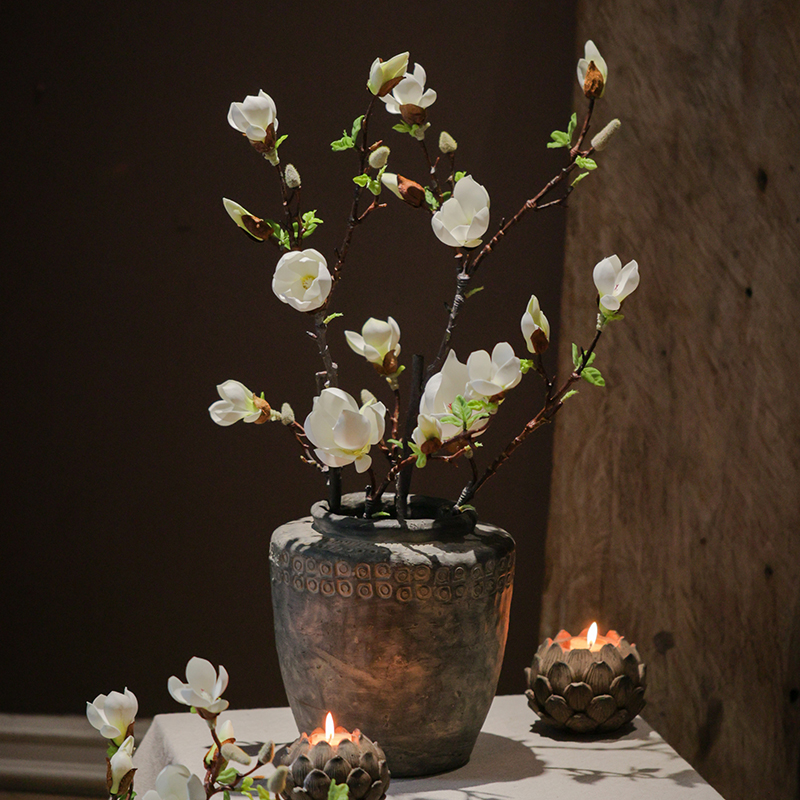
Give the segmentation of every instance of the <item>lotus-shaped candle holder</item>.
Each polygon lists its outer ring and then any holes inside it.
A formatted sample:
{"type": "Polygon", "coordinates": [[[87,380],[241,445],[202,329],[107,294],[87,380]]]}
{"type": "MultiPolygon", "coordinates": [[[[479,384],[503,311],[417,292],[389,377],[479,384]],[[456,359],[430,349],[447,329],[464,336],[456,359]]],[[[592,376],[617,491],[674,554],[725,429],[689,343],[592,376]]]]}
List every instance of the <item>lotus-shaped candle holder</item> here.
{"type": "Polygon", "coordinates": [[[276,766],[286,765],[289,769],[285,788],[280,797],[284,800],[326,800],[331,782],[335,780],[338,785],[347,784],[351,800],[384,800],[390,781],[390,775],[384,752],[378,744],[371,741],[358,730],[349,733],[338,727],[333,737],[325,738],[321,733],[303,734],[293,743],[282,748],[275,755],[273,762],[276,766]]]}
{"type": "Polygon", "coordinates": [[[525,670],[528,686],[526,693],[529,705],[545,723],[558,728],[565,728],[578,733],[607,732],[615,730],[633,719],[645,705],[646,668],[635,647],[613,630],[599,637],[595,645],[586,646],[587,629],[576,637],[563,630],[553,639],[547,638],[538,649],[531,666],[525,670]]]}

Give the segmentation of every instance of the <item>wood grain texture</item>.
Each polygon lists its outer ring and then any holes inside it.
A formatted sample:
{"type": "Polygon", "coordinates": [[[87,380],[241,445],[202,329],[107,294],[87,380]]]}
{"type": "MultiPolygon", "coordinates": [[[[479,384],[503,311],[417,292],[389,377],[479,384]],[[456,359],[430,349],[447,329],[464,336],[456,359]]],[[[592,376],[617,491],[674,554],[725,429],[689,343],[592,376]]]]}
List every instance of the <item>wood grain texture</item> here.
{"type": "Polygon", "coordinates": [[[579,4],[579,42],[592,37],[609,65],[608,89],[597,107],[594,130],[615,116],[623,120],[622,130],[601,158],[601,168],[579,187],[585,194],[570,215],[562,312],[561,364],[569,361],[570,331],[577,343],[589,344],[594,324],[592,266],[610,252],[640,261],[641,288],[625,304],[625,321],[611,325],[599,344],[596,365],[608,379],[605,390],[584,385],[557,422],[542,635],[554,635],[562,626],[577,631],[594,618],[636,642],[649,669],[647,719],[725,798],[797,798],[800,746],[800,399],[798,395],[800,308],[800,163],[796,149],[800,134],[800,6],[795,2],[611,0],[579,4]]]}

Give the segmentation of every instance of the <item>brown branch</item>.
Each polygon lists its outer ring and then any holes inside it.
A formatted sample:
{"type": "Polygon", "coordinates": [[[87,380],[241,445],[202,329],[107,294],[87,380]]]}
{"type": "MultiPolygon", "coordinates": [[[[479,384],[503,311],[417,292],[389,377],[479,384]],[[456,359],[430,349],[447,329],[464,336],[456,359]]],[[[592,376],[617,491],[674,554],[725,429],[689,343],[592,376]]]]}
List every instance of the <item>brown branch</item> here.
{"type": "Polygon", "coordinates": [[[455,295],[451,307],[446,328],[435,359],[427,368],[423,388],[429,379],[440,370],[445,359],[450,341],[457,321],[458,315],[466,299],[466,294],[470,281],[469,264],[467,263],[458,274],[457,278],[455,295]]]}

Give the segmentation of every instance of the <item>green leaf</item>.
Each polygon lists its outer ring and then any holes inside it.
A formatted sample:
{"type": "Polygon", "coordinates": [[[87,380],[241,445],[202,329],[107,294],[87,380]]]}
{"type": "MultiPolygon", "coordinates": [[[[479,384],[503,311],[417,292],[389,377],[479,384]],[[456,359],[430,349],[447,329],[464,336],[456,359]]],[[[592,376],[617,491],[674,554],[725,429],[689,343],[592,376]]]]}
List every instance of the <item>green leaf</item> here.
{"type": "Polygon", "coordinates": [[[571,116],[567,131],[567,135],[571,144],[572,136],[577,125],[577,114],[573,113],[571,116]]]}
{"type": "Polygon", "coordinates": [[[332,780],[328,792],[327,800],[349,800],[349,790],[347,784],[337,784],[335,780],[332,780]]]}
{"type": "Polygon", "coordinates": [[[551,132],[550,136],[552,141],[547,144],[548,148],[570,147],[570,136],[565,132],[556,130],[556,131],[551,132]]]}
{"type": "Polygon", "coordinates": [[[593,159],[580,156],[576,156],[575,162],[579,168],[588,170],[592,170],[596,169],[598,165],[593,159]]]}
{"type": "Polygon", "coordinates": [[[260,784],[255,787],[258,793],[259,800],[271,800],[269,792],[260,784]]]}
{"type": "Polygon", "coordinates": [[[456,171],[454,175],[454,182],[457,183],[464,177],[468,174],[464,171],[456,171]]]}
{"type": "Polygon", "coordinates": [[[427,187],[425,187],[425,201],[428,206],[433,210],[437,210],[439,207],[439,203],[431,190],[427,187]]]}
{"type": "Polygon", "coordinates": [[[571,185],[572,187],[576,186],[579,182],[589,175],[589,172],[584,172],[579,175],[572,181],[571,185]]]}
{"type": "Polygon", "coordinates": [[[246,791],[250,789],[253,784],[254,780],[252,776],[248,776],[243,779],[240,791],[246,791]]]}
{"type": "Polygon", "coordinates": [[[354,177],[353,182],[362,187],[366,187],[370,182],[370,177],[366,174],[361,174],[354,177]]]}
{"type": "Polygon", "coordinates": [[[360,132],[365,115],[361,115],[355,119],[352,125],[351,132],[351,138],[354,143],[359,132],[360,132]]]}
{"type": "Polygon", "coordinates": [[[239,776],[238,771],[232,767],[228,767],[221,771],[217,779],[221,784],[229,785],[233,785],[239,776]]]}
{"type": "Polygon", "coordinates": [[[460,512],[471,511],[475,512],[477,510],[476,509],[473,505],[469,504],[462,504],[464,505],[457,506],[456,509],[460,512]]]}
{"type": "Polygon", "coordinates": [[[452,415],[445,415],[440,418],[440,423],[450,424],[458,426],[462,426],[462,419],[451,414],[452,415]]]}
{"type": "Polygon", "coordinates": [[[119,750],[118,746],[112,742],[108,746],[106,753],[106,757],[111,758],[119,750]]]}
{"type": "Polygon", "coordinates": [[[525,374],[534,367],[534,361],[530,359],[520,359],[520,367],[522,374],[525,374]]]}
{"type": "Polygon", "coordinates": [[[605,387],[605,381],[600,372],[595,367],[587,367],[581,372],[581,377],[588,381],[590,384],[601,387],[605,387]]]}
{"type": "Polygon", "coordinates": [[[465,298],[468,298],[479,292],[483,290],[484,288],[485,287],[481,286],[469,290],[465,295],[465,298]]]}
{"type": "Polygon", "coordinates": [[[323,223],[323,219],[316,217],[316,209],[303,214],[302,217],[303,232],[302,237],[304,239],[312,233],[316,229],[318,225],[323,223]]]}
{"type": "Polygon", "coordinates": [[[346,131],[343,131],[343,138],[331,142],[331,149],[335,152],[342,151],[354,148],[355,144],[354,139],[348,135],[346,131]]]}
{"type": "Polygon", "coordinates": [[[569,398],[578,393],[578,390],[572,389],[565,393],[561,401],[562,402],[569,398]]]}
{"type": "Polygon", "coordinates": [[[277,151],[280,145],[288,138],[288,134],[285,134],[277,139],[274,149],[277,151]]]}
{"type": "Polygon", "coordinates": [[[223,793],[223,800],[231,800],[231,798],[230,791],[226,790],[223,793]]]}
{"type": "Polygon", "coordinates": [[[408,447],[416,457],[416,464],[417,468],[425,468],[427,461],[427,456],[423,453],[421,449],[416,443],[412,442],[408,442],[408,447]]]}
{"type": "Polygon", "coordinates": [[[608,313],[602,312],[606,322],[619,321],[624,319],[624,315],[617,313],[608,313]]]}
{"type": "Polygon", "coordinates": [[[578,347],[575,343],[572,343],[572,356],[573,364],[576,368],[580,365],[582,357],[580,351],[578,347]]]}
{"type": "Polygon", "coordinates": [[[343,313],[339,312],[334,312],[329,315],[323,320],[323,324],[327,325],[331,321],[336,318],[343,317],[343,313]]]}
{"type": "Polygon", "coordinates": [[[380,511],[372,514],[372,519],[390,517],[389,513],[384,511],[380,511]]]}
{"type": "Polygon", "coordinates": [[[402,447],[403,445],[402,441],[395,439],[387,439],[386,441],[390,444],[394,445],[398,447],[402,447]]]}
{"type": "Polygon", "coordinates": [[[401,133],[407,133],[412,135],[419,126],[415,124],[410,126],[408,123],[402,122],[395,125],[391,128],[394,130],[401,133]]]}

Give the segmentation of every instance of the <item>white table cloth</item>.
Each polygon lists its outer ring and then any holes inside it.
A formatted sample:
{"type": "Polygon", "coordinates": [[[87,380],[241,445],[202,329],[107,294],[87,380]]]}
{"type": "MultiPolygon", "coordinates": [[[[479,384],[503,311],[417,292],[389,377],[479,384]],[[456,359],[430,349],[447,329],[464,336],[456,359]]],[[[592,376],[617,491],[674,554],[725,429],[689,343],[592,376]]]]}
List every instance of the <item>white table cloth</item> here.
{"type": "MultiPolygon", "coordinates": [[[[522,694],[495,698],[469,763],[458,770],[431,777],[392,780],[387,797],[402,800],[515,800],[554,799],[628,800],[680,798],[687,800],[708,800],[721,798],[640,716],[635,719],[633,729],[625,733],[585,737],[561,735],[541,725],[522,694]]],[[[140,795],[154,786],[155,777],[166,764],[182,763],[202,777],[202,757],[212,742],[206,725],[198,716],[188,713],[157,715],[136,753],[136,791],[140,795]]],[[[231,718],[238,745],[256,744],[271,739],[278,744],[292,741],[299,735],[289,708],[229,711],[221,715],[220,720],[231,718]]]]}

